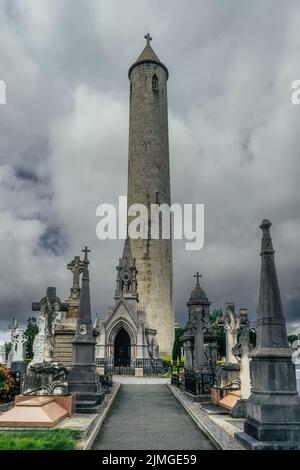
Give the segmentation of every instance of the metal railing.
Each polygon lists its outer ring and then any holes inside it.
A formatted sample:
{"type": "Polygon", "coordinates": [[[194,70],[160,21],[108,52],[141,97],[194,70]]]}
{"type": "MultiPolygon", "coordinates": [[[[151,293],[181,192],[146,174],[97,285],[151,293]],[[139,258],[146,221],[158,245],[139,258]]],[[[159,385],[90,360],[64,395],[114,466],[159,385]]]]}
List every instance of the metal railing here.
{"type": "Polygon", "coordinates": [[[185,390],[194,395],[203,395],[210,394],[210,391],[213,385],[214,379],[214,373],[202,373],[191,371],[185,371],[184,378],[184,384],[185,390]]]}
{"type": "Polygon", "coordinates": [[[143,375],[161,375],[167,372],[168,368],[167,363],[159,359],[136,359],[132,360],[124,359],[126,360],[120,359],[115,360],[112,358],[97,358],[96,363],[97,367],[104,367],[104,374],[125,375],[134,375],[136,369],[143,369],[143,375]]]}

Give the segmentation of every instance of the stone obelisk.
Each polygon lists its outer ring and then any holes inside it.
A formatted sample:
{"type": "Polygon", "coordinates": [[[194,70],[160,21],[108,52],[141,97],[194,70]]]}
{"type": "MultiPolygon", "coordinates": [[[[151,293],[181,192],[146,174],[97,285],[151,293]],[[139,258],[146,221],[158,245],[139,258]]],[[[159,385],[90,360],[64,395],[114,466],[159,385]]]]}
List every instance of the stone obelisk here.
{"type": "Polygon", "coordinates": [[[101,389],[98,374],[96,370],[95,357],[95,346],[96,342],[93,333],[93,329],[90,298],[89,275],[88,265],[89,263],[87,255],[89,251],[86,246],[83,251],[85,255],[83,262],[82,284],[79,309],[79,314],[77,322],[75,338],[73,342],[73,364],[68,376],[69,388],[70,392],[76,395],[76,412],[81,413],[96,413],[104,395],[101,389]]]}
{"type": "Polygon", "coordinates": [[[288,342],[285,319],[283,313],[282,305],[274,258],[274,251],[270,234],[271,221],[264,219],[260,226],[263,233],[261,255],[261,271],[259,305],[257,316],[257,345],[251,354],[252,360],[252,392],[247,404],[247,417],[244,427],[244,432],[236,435],[247,448],[254,449],[300,449],[300,398],[297,392],[296,385],[295,366],[292,361],[291,350],[288,342]]]}
{"type": "MultiPolygon", "coordinates": [[[[171,204],[170,185],[167,90],[168,71],[166,67],[159,59],[150,45],[151,37],[148,33],[145,37],[148,43],[136,61],[129,69],[130,89],[130,116],[129,139],[128,176],[128,207],[135,203],[142,204],[150,209],[151,204],[171,204]]],[[[175,335],[173,303],[173,290],[172,243],[171,239],[146,239],[130,241],[132,254],[136,261],[138,273],[140,309],[145,310],[151,327],[157,331],[157,340],[159,345],[160,355],[171,354],[175,335]]],[[[149,220],[148,228],[151,234],[151,221],[149,220]]]]}

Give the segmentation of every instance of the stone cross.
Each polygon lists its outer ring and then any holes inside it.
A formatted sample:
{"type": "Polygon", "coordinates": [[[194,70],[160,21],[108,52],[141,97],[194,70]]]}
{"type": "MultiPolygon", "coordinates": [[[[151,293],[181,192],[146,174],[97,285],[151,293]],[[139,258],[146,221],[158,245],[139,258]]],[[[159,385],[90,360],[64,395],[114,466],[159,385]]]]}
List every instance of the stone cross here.
{"type": "Polygon", "coordinates": [[[237,342],[237,336],[240,326],[240,318],[237,317],[235,313],[235,307],[232,303],[230,304],[226,304],[226,311],[223,317],[223,322],[224,328],[226,332],[226,363],[236,363],[238,362],[232,351],[235,346],[237,342]]]}
{"type": "Polygon", "coordinates": [[[197,279],[196,284],[197,286],[201,285],[199,283],[199,279],[203,276],[198,273],[200,272],[198,272],[193,276],[197,279]]]}
{"type": "Polygon", "coordinates": [[[41,299],[40,302],[34,302],[32,305],[32,311],[40,311],[40,316],[38,324],[39,332],[35,338],[33,347],[34,353],[33,361],[29,364],[32,365],[38,363],[49,362],[53,362],[54,350],[54,321],[58,313],[64,311],[68,310],[68,303],[62,303],[60,299],[56,295],[56,287],[48,287],[47,289],[46,296],[41,299]]]}
{"type": "Polygon", "coordinates": [[[81,261],[79,256],[75,256],[73,260],[67,265],[67,267],[73,274],[73,283],[72,288],[80,288],[80,274],[82,273],[83,269],[84,263],[81,261]]]}
{"type": "MultiPolygon", "coordinates": [[[[19,334],[18,332],[19,326],[15,319],[13,317],[12,324],[8,326],[11,331],[11,351],[9,352],[8,359],[8,367],[10,367],[12,362],[16,361],[17,354],[16,356],[18,345],[18,338],[19,334]]],[[[23,360],[23,359],[24,358],[20,359],[23,360]]]]}
{"type": "MultiPolygon", "coordinates": [[[[73,260],[67,265],[67,267],[73,274],[73,282],[72,286],[70,290],[69,300],[71,303],[74,302],[79,304],[80,298],[80,275],[83,271],[84,264],[81,260],[79,256],[75,256],[73,260]]],[[[72,310],[71,308],[70,306],[70,310],[72,310]]],[[[67,316],[68,318],[68,313],[67,316]]]]}
{"type": "Polygon", "coordinates": [[[81,251],[85,254],[84,259],[84,260],[83,264],[87,262],[88,263],[89,263],[88,258],[88,253],[92,252],[91,251],[91,250],[87,248],[87,246],[85,246],[85,248],[81,251]]]}
{"type": "Polygon", "coordinates": [[[25,358],[25,348],[26,338],[24,334],[25,332],[25,328],[23,327],[17,327],[15,331],[15,341],[13,355],[13,361],[23,361],[25,358]]]}
{"type": "Polygon", "coordinates": [[[143,37],[146,39],[147,43],[147,47],[151,46],[150,45],[150,40],[151,42],[153,38],[151,36],[149,32],[143,37]]]}

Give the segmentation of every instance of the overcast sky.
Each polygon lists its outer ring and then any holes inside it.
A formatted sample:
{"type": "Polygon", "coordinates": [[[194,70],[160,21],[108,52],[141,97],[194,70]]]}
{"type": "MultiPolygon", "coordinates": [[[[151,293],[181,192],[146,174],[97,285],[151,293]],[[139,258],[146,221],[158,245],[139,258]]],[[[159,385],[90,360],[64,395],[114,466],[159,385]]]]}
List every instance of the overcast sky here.
{"type": "Polygon", "coordinates": [[[273,223],[272,233],[282,297],[291,332],[300,328],[300,212],[299,208],[300,146],[300,107],[291,103],[291,81],[300,78],[300,1],[179,0],[0,0],[0,77],[7,85],[7,104],[0,107],[0,327],[2,339],[13,316],[23,325],[31,312],[31,302],[40,300],[48,286],[57,286],[57,295],[64,301],[68,296],[72,277],[65,265],[87,244],[92,250],[90,258],[92,305],[94,313],[104,317],[107,306],[112,304],[115,284],[115,268],[122,249],[121,241],[99,241],[96,237],[96,207],[102,202],[116,203],[119,195],[126,194],[127,174],[129,90],[128,69],[145,46],[144,34],[149,30],[153,37],[152,47],[169,69],[170,75],[168,84],[172,201],[180,203],[205,203],[205,247],[199,252],[184,251],[184,242],[174,242],[174,279],[176,320],[186,322],[186,303],[194,283],[193,275],[198,269],[203,275],[201,282],[214,308],[224,307],[226,302],[235,302],[237,307],[248,307],[254,319],[257,305],[260,270],[260,221],[267,216],[273,223]]]}

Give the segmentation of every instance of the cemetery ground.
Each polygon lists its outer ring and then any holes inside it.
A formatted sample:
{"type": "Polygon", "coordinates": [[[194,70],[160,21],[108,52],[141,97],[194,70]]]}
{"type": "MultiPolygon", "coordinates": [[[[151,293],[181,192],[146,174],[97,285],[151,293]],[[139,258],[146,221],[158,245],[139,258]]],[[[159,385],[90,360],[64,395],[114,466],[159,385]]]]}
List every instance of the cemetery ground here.
{"type": "Polygon", "coordinates": [[[240,449],[231,434],[218,423],[214,425],[207,417],[208,424],[200,413],[199,404],[195,404],[189,400],[183,401],[179,394],[177,387],[170,386],[170,380],[166,378],[118,376],[112,390],[106,397],[103,403],[99,414],[82,415],[77,413],[57,425],[52,430],[40,429],[6,429],[0,432],[0,450],[87,450],[91,449],[96,450],[152,450],[184,450],[240,449]]]}

